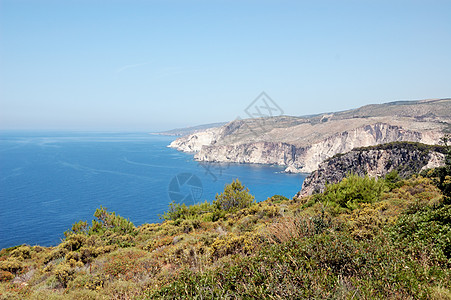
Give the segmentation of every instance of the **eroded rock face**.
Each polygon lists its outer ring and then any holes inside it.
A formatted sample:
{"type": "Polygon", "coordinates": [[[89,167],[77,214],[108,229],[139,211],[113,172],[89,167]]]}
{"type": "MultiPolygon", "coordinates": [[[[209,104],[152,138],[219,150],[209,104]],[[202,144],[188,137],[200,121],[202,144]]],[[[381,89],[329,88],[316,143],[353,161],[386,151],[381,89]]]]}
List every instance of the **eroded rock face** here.
{"type": "Polygon", "coordinates": [[[438,143],[442,134],[440,131],[426,131],[422,132],[410,130],[406,130],[401,127],[382,123],[375,123],[377,124],[363,126],[351,131],[347,131],[335,135],[304,149],[296,159],[295,165],[301,172],[310,173],[317,169],[320,163],[333,156],[339,153],[345,153],[357,147],[364,147],[398,141],[406,141],[419,142],[427,144],[434,144],[438,143]]]}
{"type": "Polygon", "coordinates": [[[410,141],[431,144],[437,143],[442,135],[440,131],[426,131],[422,132],[410,130],[406,130],[401,127],[382,123],[371,124],[333,135],[325,139],[307,146],[301,146],[280,142],[268,142],[260,141],[242,144],[237,143],[221,144],[217,142],[219,136],[224,136],[222,128],[212,129],[185,137],[172,142],[170,146],[182,151],[195,153],[195,159],[201,161],[270,164],[287,166],[287,172],[297,172],[310,173],[317,169],[320,163],[336,154],[347,152],[357,147],[371,146],[396,141],[410,141]]]}
{"type": "Polygon", "coordinates": [[[177,149],[177,150],[189,153],[195,153],[201,150],[203,146],[209,145],[215,142],[220,133],[220,128],[213,128],[203,131],[199,132],[174,140],[168,147],[177,149]]]}
{"type": "Polygon", "coordinates": [[[286,165],[294,162],[296,155],[296,147],[292,145],[283,143],[259,142],[254,143],[234,145],[203,146],[200,151],[195,155],[195,159],[201,161],[229,162],[244,163],[254,163],[269,164],[286,165]]]}
{"type": "Polygon", "coordinates": [[[444,164],[444,155],[438,146],[432,146],[416,143],[394,143],[386,145],[382,145],[365,149],[359,149],[353,150],[345,154],[337,156],[327,160],[319,165],[318,169],[311,174],[305,179],[301,190],[295,197],[301,197],[324,191],[326,184],[339,183],[349,172],[362,176],[367,175],[371,177],[381,177],[396,169],[401,177],[407,177],[424,169],[440,166],[444,164]]]}

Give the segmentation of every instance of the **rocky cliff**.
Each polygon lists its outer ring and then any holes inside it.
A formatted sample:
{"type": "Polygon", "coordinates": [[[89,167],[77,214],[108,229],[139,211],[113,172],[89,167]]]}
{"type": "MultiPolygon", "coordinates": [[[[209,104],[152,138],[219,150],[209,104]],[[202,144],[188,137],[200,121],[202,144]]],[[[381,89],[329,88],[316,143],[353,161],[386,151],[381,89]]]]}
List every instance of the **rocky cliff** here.
{"type": "Polygon", "coordinates": [[[295,197],[301,197],[324,191],[326,184],[339,183],[349,172],[362,176],[367,175],[371,177],[382,177],[395,169],[403,179],[424,169],[434,168],[444,164],[444,148],[437,146],[433,146],[417,143],[401,142],[386,144],[372,147],[360,148],[355,149],[345,154],[335,156],[327,160],[320,164],[317,170],[312,173],[305,179],[301,190],[295,197]]]}
{"type": "Polygon", "coordinates": [[[180,138],[171,143],[170,147],[187,152],[195,153],[195,159],[202,161],[274,164],[286,166],[286,172],[301,172],[310,173],[317,169],[320,163],[338,153],[348,152],[354,148],[375,145],[397,141],[406,141],[419,142],[427,144],[436,144],[445,130],[449,130],[451,121],[451,99],[446,99],[436,100],[401,102],[367,106],[350,111],[305,117],[294,117],[284,116],[261,119],[236,120],[217,128],[212,128],[180,138]]]}
{"type": "Polygon", "coordinates": [[[352,130],[337,133],[313,144],[305,146],[299,146],[291,143],[258,141],[241,144],[230,144],[226,145],[217,143],[217,139],[221,136],[222,130],[212,129],[174,141],[170,146],[186,152],[195,152],[195,160],[204,161],[273,164],[287,166],[287,172],[300,172],[309,173],[315,171],[321,162],[339,153],[347,152],[356,147],[371,146],[396,141],[410,141],[431,144],[437,143],[442,135],[440,131],[418,131],[406,130],[401,127],[382,123],[377,123],[359,127],[352,130]]]}
{"type": "Polygon", "coordinates": [[[177,139],[171,143],[168,147],[175,148],[180,151],[191,153],[195,153],[201,150],[203,146],[209,145],[213,143],[217,139],[219,131],[217,128],[213,128],[203,131],[191,134],[181,138],[177,139]]]}

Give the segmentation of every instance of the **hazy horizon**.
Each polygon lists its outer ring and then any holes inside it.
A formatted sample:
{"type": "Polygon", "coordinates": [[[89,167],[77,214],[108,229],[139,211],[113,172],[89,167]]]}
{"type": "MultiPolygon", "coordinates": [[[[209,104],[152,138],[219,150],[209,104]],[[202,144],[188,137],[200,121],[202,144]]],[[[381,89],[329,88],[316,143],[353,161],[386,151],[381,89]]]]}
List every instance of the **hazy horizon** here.
{"type": "MultiPolygon", "coordinates": [[[[139,133],[150,133],[148,134],[159,133],[173,130],[182,129],[205,125],[209,125],[219,123],[226,123],[234,120],[221,121],[210,123],[189,124],[184,126],[162,128],[153,130],[151,129],[110,129],[106,128],[104,129],[86,128],[82,129],[78,128],[0,128],[0,132],[34,132],[63,133],[67,132],[78,133],[139,133]]],[[[448,97],[444,97],[446,98],[432,99],[403,100],[398,100],[382,103],[381,104],[400,101],[409,101],[428,100],[451,99],[448,97]]],[[[283,116],[299,117],[310,116],[310,115],[302,115],[298,116],[288,115],[284,114],[283,116]]],[[[323,114],[332,113],[334,112],[320,112],[312,114],[311,115],[323,114]]],[[[366,105],[370,105],[373,103],[368,103],[366,105]]]]}

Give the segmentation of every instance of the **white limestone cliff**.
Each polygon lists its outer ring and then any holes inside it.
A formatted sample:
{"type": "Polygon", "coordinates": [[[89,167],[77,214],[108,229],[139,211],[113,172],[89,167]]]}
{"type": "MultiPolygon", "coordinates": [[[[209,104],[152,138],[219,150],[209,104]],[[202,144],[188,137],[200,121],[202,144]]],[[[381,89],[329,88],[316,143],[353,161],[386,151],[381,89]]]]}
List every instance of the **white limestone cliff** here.
{"type": "Polygon", "coordinates": [[[406,130],[400,127],[382,123],[371,124],[333,135],[325,139],[307,146],[297,146],[292,144],[279,142],[259,142],[240,144],[233,144],[223,145],[216,142],[221,133],[221,128],[212,129],[175,140],[170,146],[181,151],[195,153],[195,159],[199,161],[225,162],[246,163],[273,164],[287,166],[286,172],[298,172],[309,173],[317,169],[320,163],[338,153],[345,153],[357,147],[371,146],[396,141],[406,141],[419,142],[427,144],[437,144],[442,134],[439,130],[425,131],[418,131],[406,130]]]}

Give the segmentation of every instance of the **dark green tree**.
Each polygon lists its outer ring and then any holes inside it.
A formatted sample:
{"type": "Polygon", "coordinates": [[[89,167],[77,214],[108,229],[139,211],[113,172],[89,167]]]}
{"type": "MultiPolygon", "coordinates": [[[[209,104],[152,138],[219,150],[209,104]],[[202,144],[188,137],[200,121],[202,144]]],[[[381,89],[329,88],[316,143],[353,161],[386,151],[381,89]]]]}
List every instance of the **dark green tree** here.
{"type": "Polygon", "coordinates": [[[238,179],[237,179],[225,187],[224,192],[216,195],[216,199],[214,202],[214,204],[218,209],[226,211],[232,211],[248,207],[255,202],[254,197],[249,193],[249,189],[244,186],[238,179]]]}
{"type": "Polygon", "coordinates": [[[381,194],[388,188],[384,180],[378,180],[375,178],[370,178],[369,176],[361,177],[355,174],[351,173],[347,175],[347,177],[340,182],[336,184],[327,185],[323,194],[319,194],[317,197],[326,203],[343,208],[350,209],[352,210],[358,208],[360,203],[373,203],[380,200],[381,194]]]}
{"type": "Polygon", "coordinates": [[[113,232],[117,232],[121,234],[127,234],[136,235],[136,228],[132,222],[125,218],[118,215],[114,212],[108,212],[107,209],[101,206],[101,207],[95,210],[94,216],[99,220],[93,220],[91,225],[90,231],[96,233],[102,233],[105,231],[109,230],[113,232]]]}

